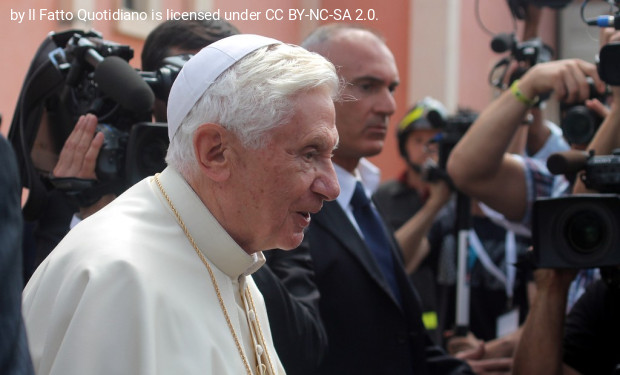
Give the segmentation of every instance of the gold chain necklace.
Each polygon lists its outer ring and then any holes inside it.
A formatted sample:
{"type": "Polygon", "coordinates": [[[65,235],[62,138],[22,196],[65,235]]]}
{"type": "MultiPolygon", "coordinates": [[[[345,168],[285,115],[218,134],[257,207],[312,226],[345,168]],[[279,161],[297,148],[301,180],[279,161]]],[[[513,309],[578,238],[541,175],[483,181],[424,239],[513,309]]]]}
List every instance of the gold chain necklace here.
{"type": "MultiPolygon", "coordinates": [[[[206,268],[210,277],[219,302],[220,307],[223,313],[229,329],[232,335],[239,354],[243,362],[248,375],[252,375],[248,361],[242,349],[240,342],[232,324],[230,317],[226,308],[217,282],[213,270],[204,256],[198,247],[171,200],[165,191],[159,179],[159,174],[155,174],[154,179],[159,189],[176,218],[185,235],[194,249],[196,253],[206,268]]],[[[275,374],[265,342],[261,327],[258,318],[251,293],[246,284],[245,293],[251,304],[255,317],[261,341],[271,372],[275,374]]],[[[260,368],[258,373],[261,373],[260,368]]]]}
{"type": "MultiPolygon", "coordinates": [[[[258,330],[261,341],[262,340],[261,344],[263,345],[264,349],[264,353],[266,357],[268,364],[272,374],[275,374],[274,368],[271,362],[271,359],[268,352],[265,342],[264,337],[258,317],[256,313],[256,310],[254,303],[253,298],[249,289],[249,288],[246,287],[245,291],[246,295],[246,297],[250,302],[252,310],[255,314],[256,323],[258,330]]],[[[259,373],[261,373],[260,370],[259,373]]]]}

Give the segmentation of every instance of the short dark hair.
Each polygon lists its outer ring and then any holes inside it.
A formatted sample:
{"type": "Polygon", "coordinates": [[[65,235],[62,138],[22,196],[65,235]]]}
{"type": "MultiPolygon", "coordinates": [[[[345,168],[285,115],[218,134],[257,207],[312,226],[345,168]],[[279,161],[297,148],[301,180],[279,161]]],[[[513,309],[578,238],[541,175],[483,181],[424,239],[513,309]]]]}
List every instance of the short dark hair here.
{"type": "Polygon", "coordinates": [[[171,48],[178,48],[184,50],[199,50],[208,45],[216,41],[232,35],[241,33],[235,26],[224,20],[170,20],[162,23],[155,28],[148,36],[145,41],[141,55],[142,65],[142,70],[147,71],[154,71],[159,67],[164,59],[172,54],[171,48]]]}

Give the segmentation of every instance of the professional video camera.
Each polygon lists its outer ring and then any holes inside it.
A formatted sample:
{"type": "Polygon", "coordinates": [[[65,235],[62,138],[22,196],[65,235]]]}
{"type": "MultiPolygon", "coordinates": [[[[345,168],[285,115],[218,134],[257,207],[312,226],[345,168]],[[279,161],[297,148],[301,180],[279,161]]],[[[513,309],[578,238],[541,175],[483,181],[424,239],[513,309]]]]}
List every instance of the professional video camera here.
{"type": "Polygon", "coordinates": [[[579,151],[570,151],[554,154],[548,159],[548,166],[551,173],[573,175],[582,170],[581,178],[587,188],[597,190],[600,194],[583,194],[564,197],[539,199],[533,205],[533,247],[534,263],[540,268],[590,268],[620,265],[620,171],[620,149],[611,155],[599,156],[579,151]]]}
{"type": "Polygon", "coordinates": [[[138,72],[127,63],[134,56],[131,47],[104,40],[100,33],[71,30],[63,32],[49,34],[35,54],[22,88],[8,137],[16,150],[24,186],[30,190],[29,199],[23,211],[27,220],[34,220],[41,214],[50,190],[57,189],[76,199],[79,205],[86,206],[93,203],[104,194],[121,192],[141,178],[163,169],[165,165],[164,158],[168,143],[166,123],[151,123],[154,96],[166,101],[171,85],[189,55],[169,58],[156,72],[138,72]],[[97,161],[96,172],[99,181],[90,180],[53,178],[51,174],[65,141],[71,132],[78,118],[87,113],[94,113],[99,119],[98,130],[104,133],[104,142],[97,161]]]}

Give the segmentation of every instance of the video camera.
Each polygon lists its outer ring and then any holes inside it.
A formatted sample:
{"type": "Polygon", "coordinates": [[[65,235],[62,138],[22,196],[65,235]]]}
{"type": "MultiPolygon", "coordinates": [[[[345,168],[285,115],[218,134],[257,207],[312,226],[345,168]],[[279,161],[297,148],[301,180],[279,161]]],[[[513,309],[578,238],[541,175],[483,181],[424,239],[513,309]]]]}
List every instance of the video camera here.
{"type": "Polygon", "coordinates": [[[156,72],[139,72],[128,64],[134,53],[131,47],[117,44],[103,39],[101,34],[94,31],[69,30],[64,32],[49,34],[40,46],[33,59],[22,88],[9,134],[9,139],[15,148],[24,186],[30,190],[29,199],[23,210],[26,220],[35,220],[41,214],[49,192],[55,188],[76,199],[78,205],[86,206],[95,202],[103,195],[109,193],[119,194],[134,183],[147,176],[162,170],[165,166],[164,158],[168,146],[167,123],[151,123],[154,98],[166,101],[171,85],[189,55],[170,57],[156,72]],[[99,120],[98,130],[103,132],[105,140],[97,160],[96,173],[99,181],[89,180],[54,178],[51,174],[63,146],[79,117],[87,113],[95,114],[99,120]]]}
{"type": "Polygon", "coordinates": [[[611,155],[599,156],[579,151],[568,151],[551,155],[547,163],[551,173],[573,175],[582,170],[581,178],[587,188],[597,190],[600,194],[583,194],[557,198],[546,198],[536,200],[533,207],[533,249],[534,263],[540,268],[590,268],[620,265],[620,172],[620,149],[611,155]]]}
{"type": "Polygon", "coordinates": [[[514,33],[501,33],[494,36],[491,42],[491,48],[494,52],[499,53],[509,52],[509,55],[502,58],[494,65],[489,74],[489,82],[492,86],[502,90],[506,89],[513,81],[521,77],[528,69],[536,64],[551,61],[553,53],[553,50],[548,45],[544,44],[540,38],[534,38],[523,42],[519,42],[514,33]],[[510,77],[506,78],[513,61],[517,61],[517,66],[515,70],[510,72],[510,77]]]}
{"type": "MultiPolygon", "coordinates": [[[[518,42],[514,32],[512,33],[501,33],[494,35],[491,44],[492,50],[497,53],[503,53],[509,51],[510,55],[499,60],[491,70],[489,77],[489,81],[492,86],[502,90],[509,86],[513,81],[519,78],[531,67],[537,63],[545,62],[551,60],[553,52],[551,48],[543,43],[539,38],[535,38],[522,42],[518,42]],[[512,72],[507,83],[505,79],[511,64],[514,59],[518,62],[519,67],[516,71],[512,72]]],[[[572,0],[506,0],[509,9],[514,20],[528,20],[528,7],[533,6],[540,8],[549,8],[557,10],[566,7],[572,0]]],[[[516,30],[516,21],[514,29],[516,30]]]]}

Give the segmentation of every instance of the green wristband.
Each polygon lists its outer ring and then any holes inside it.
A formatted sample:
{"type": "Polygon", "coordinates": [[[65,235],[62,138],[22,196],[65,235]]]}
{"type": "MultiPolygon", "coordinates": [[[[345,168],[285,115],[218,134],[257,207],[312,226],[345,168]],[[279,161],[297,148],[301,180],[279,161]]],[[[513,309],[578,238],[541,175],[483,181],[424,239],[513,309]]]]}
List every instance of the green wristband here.
{"type": "Polygon", "coordinates": [[[535,98],[531,99],[525,96],[518,86],[519,82],[518,78],[511,84],[510,89],[510,90],[517,100],[522,103],[529,107],[531,107],[538,103],[539,98],[537,95],[535,98]]]}

